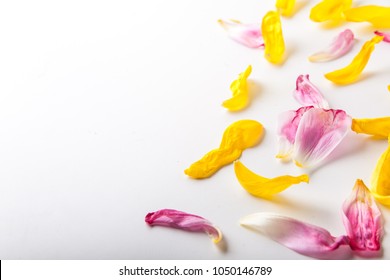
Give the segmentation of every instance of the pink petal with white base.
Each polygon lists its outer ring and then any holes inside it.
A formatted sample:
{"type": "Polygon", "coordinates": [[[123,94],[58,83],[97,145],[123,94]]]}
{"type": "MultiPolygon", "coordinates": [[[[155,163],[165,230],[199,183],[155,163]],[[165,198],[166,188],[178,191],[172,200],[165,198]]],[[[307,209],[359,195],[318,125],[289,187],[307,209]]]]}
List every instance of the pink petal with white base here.
{"type": "Polygon", "coordinates": [[[264,46],[264,43],[261,31],[260,24],[245,24],[238,21],[232,20],[225,21],[220,19],[218,21],[221,26],[225,29],[230,37],[237,42],[250,48],[259,48],[264,46]]]}
{"type": "Polygon", "coordinates": [[[303,106],[315,106],[313,107],[328,109],[329,107],[328,103],[324,98],[319,90],[314,84],[310,82],[309,77],[309,75],[301,75],[297,78],[296,83],[296,88],[294,92],[293,93],[293,97],[303,106]]]}
{"type": "Polygon", "coordinates": [[[385,37],[383,38],[383,42],[387,42],[390,43],[390,32],[386,33],[386,32],[375,31],[374,33],[377,35],[385,37]]]}

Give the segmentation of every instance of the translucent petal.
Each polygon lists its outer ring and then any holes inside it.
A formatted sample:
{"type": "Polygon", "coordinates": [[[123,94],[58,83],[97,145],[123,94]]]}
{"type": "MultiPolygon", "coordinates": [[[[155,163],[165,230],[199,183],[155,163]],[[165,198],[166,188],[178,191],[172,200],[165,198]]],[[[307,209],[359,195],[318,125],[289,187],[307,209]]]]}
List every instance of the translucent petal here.
{"type": "Polygon", "coordinates": [[[368,62],[369,58],[370,58],[371,54],[375,48],[375,45],[383,40],[383,36],[376,36],[372,39],[365,43],[359,53],[357,54],[349,65],[341,69],[325,74],[325,77],[329,80],[337,84],[349,84],[355,82],[358,78],[368,62]]]}
{"type": "Polygon", "coordinates": [[[221,231],[217,228],[210,222],[202,217],[195,215],[186,213],[181,211],[170,209],[163,209],[155,212],[148,213],[145,218],[145,222],[152,226],[162,226],[180,229],[187,231],[196,232],[204,232],[208,234],[212,239],[214,243],[218,243],[222,238],[221,231]]]}
{"type": "Polygon", "coordinates": [[[352,49],[354,41],[354,36],[353,32],[349,29],[347,29],[342,32],[335,38],[333,40],[331,44],[324,50],[316,53],[310,56],[309,59],[312,62],[323,62],[333,60],[338,58],[344,55],[350,51],[352,49]]]}
{"type": "Polygon", "coordinates": [[[359,119],[352,119],[352,123],[351,128],[354,132],[358,133],[362,133],[370,135],[377,137],[386,138],[390,135],[390,117],[381,117],[381,118],[359,119]]]}
{"type": "Polygon", "coordinates": [[[338,249],[340,245],[348,245],[348,238],[345,236],[335,237],[330,234],[326,229],[291,218],[276,214],[270,213],[257,213],[246,216],[240,220],[240,225],[258,232],[268,237],[292,250],[304,255],[317,258],[323,258],[329,253],[338,249]]]}
{"type": "Polygon", "coordinates": [[[375,5],[365,5],[367,6],[362,6],[349,9],[344,12],[346,20],[354,22],[367,22],[371,23],[374,27],[379,28],[390,28],[390,7],[379,6],[375,5]]]}
{"type": "Polygon", "coordinates": [[[256,197],[269,198],[273,195],[283,191],[288,188],[294,184],[298,184],[304,182],[309,183],[309,176],[305,174],[298,176],[292,176],[286,175],[273,178],[266,178],[256,174],[251,171],[246,167],[239,161],[235,161],[234,166],[236,176],[239,182],[245,190],[256,197]]]}
{"type": "Polygon", "coordinates": [[[230,125],[224,132],[221,143],[218,149],[215,149],[209,152],[198,161],[193,164],[183,172],[190,177],[198,179],[210,177],[212,175],[224,166],[232,162],[240,157],[243,150],[256,145],[262,137],[264,128],[259,122],[252,120],[240,120],[230,125]]]}
{"type": "Polygon", "coordinates": [[[343,12],[351,7],[352,3],[352,0],[323,0],[311,9],[310,15],[310,19],[313,21],[318,22],[322,22],[330,20],[335,20],[342,19],[343,17],[343,12]]]}
{"type": "Polygon", "coordinates": [[[384,33],[386,32],[375,31],[374,33],[379,36],[383,36],[383,42],[387,42],[390,43],[390,32],[384,33]]]}
{"type": "Polygon", "coordinates": [[[293,14],[295,2],[297,2],[294,0],[276,0],[276,7],[279,12],[284,16],[290,16],[293,14]]]}
{"type": "Polygon", "coordinates": [[[276,11],[270,11],[263,17],[262,26],[262,32],[265,44],[265,51],[264,56],[269,62],[277,64],[282,62],[285,50],[285,45],[282,31],[282,27],[279,15],[276,11]]]}
{"type": "Polygon", "coordinates": [[[245,71],[239,75],[239,77],[234,81],[232,83],[230,87],[231,90],[233,95],[232,98],[231,98],[227,100],[222,103],[223,107],[224,107],[231,111],[236,111],[240,110],[244,108],[248,105],[249,99],[249,91],[247,81],[247,79],[250,74],[252,70],[252,68],[250,64],[245,71]]]}
{"type": "Polygon", "coordinates": [[[361,179],[357,179],[351,195],[347,198],[343,204],[343,220],[350,242],[350,246],[352,250],[363,251],[378,251],[381,247],[381,239],[383,232],[381,217],[381,213],[375,202],[374,198],[361,179]]]}
{"type": "Polygon", "coordinates": [[[390,134],[389,136],[389,144],[385,152],[381,156],[377,163],[376,167],[373,173],[371,180],[372,192],[376,199],[381,203],[385,205],[390,205],[390,134]]]}
{"type": "Polygon", "coordinates": [[[296,83],[296,88],[293,93],[293,97],[303,106],[313,106],[318,108],[322,108],[326,109],[329,108],[328,102],[326,101],[319,90],[315,85],[311,83],[309,79],[309,75],[301,75],[297,78],[296,83]]]}
{"type": "Polygon", "coordinates": [[[263,38],[261,32],[260,24],[245,24],[235,20],[224,20],[220,19],[218,22],[227,32],[230,38],[243,45],[252,48],[259,48],[264,46],[263,38]]]}

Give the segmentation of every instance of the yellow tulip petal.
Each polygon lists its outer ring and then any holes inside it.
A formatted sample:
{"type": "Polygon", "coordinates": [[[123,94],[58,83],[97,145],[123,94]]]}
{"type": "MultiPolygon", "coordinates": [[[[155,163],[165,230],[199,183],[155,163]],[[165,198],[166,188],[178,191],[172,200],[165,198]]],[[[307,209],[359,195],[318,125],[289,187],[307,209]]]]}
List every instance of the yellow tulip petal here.
{"type": "Polygon", "coordinates": [[[390,117],[381,117],[383,118],[361,119],[353,119],[351,129],[357,133],[362,133],[374,136],[379,137],[387,138],[390,133],[390,117]]]}
{"type": "Polygon", "coordinates": [[[352,83],[356,81],[368,62],[371,54],[375,48],[375,45],[383,40],[383,36],[375,35],[371,40],[366,42],[363,46],[359,53],[357,54],[349,65],[341,69],[325,74],[325,77],[329,80],[337,84],[342,84],[340,85],[348,84],[352,83]]]}
{"type": "Polygon", "coordinates": [[[294,0],[276,0],[276,7],[279,12],[284,16],[289,16],[293,14],[294,6],[296,1],[294,0]]]}
{"type": "Polygon", "coordinates": [[[248,87],[247,80],[252,70],[252,68],[250,64],[245,71],[239,75],[239,77],[234,81],[232,83],[230,87],[231,91],[232,91],[233,97],[227,100],[226,100],[222,103],[223,107],[224,107],[231,111],[235,111],[240,110],[244,108],[248,105],[249,99],[249,92],[248,87]]]}
{"type": "Polygon", "coordinates": [[[371,182],[372,188],[371,190],[375,198],[381,203],[386,205],[390,205],[390,134],[388,139],[389,143],[388,147],[384,153],[381,156],[377,164],[372,176],[371,182]]]}
{"type": "Polygon", "coordinates": [[[264,132],[263,126],[259,122],[252,120],[240,120],[230,125],[224,132],[221,143],[218,149],[215,149],[209,152],[198,161],[193,164],[183,172],[190,177],[198,179],[210,177],[222,167],[232,162],[240,157],[243,150],[256,145],[260,140],[264,132]]]}
{"type": "Polygon", "coordinates": [[[343,16],[343,12],[351,7],[352,3],[352,0],[323,0],[311,9],[310,15],[310,19],[313,21],[318,22],[323,22],[329,20],[336,20],[341,19],[345,16],[343,16]]]}
{"type": "Polygon", "coordinates": [[[388,91],[390,91],[390,85],[388,85],[387,89],[388,87],[388,91]]]}
{"type": "Polygon", "coordinates": [[[298,184],[302,182],[309,183],[309,176],[305,174],[298,176],[292,176],[288,175],[280,176],[273,178],[266,178],[256,174],[251,171],[246,167],[239,161],[234,162],[235,173],[237,178],[239,182],[246,191],[253,195],[257,197],[261,197],[266,198],[283,191],[289,187],[294,184],[298,184]]]}
{"type": "Polygon", "coordinates": [[[265,45],[265,51],[264,56],[269,62],[277,64],[282,62],[285,50],[285,46],[280,18],[278,13],[274,11],[270,11],[263,17],[262,26],[262,32],[265,45]]]}
{"type": "Polygon", "coordinates": [[[369,5],[365,6],[362,6],[350,9],[349,9],[344,12],[346,20],[354,22],[370,22],[374,27],[379,28],[390,28],[390,7],[379,6],[373,5],[369,5]]]}

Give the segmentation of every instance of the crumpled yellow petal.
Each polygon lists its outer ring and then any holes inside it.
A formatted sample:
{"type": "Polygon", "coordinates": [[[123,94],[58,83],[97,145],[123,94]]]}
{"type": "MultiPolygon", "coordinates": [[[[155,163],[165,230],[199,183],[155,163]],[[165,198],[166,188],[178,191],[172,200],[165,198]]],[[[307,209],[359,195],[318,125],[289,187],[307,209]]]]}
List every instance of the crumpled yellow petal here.
{"type": "Polygon", "coordinates": [[[383,117],[381,118],[359,119],[352,119],[352,122],[351,129],[357,133],[361,133],[371,135],[377,137],[383,138],[387,138],[390,134],[390,117],[383,117]]]}
{"type": "Polygon", "coordinates": [[[264,56],[269,62],[277,64],[282,62],[285,50],[285,45],[283,36],[281,23],[279,14],[274,11],[270,11],[263,17],[262,24],[262,32],[265,45],[265,51],[264,56]]]}
{"type": "Polygon", "coordinates": [[[371,191],[374,196],[377,200],[379,202],[385,205],[390,206],[390,134],[388,138],[389,143],[388,147],[384,153],[381,156],[377,164],[372,176],[371,183],[372,187],[371,191]]]}
{"type": "Polygon", "coordinates": [[[232,83],[230,87],[231,90],[233,94],[233,97],[223,102],[222,105],[224,107],[231,111],[236,111],[240,110],[244,108],[248,105],[249,99],[249,91],[247,82],[247,78],[248,78],[252,70],[252,68],[250,64],[245,71],[240,74],[238,78],[234,81],[232,83]]]}
{"type": "Polygon", "coordinates": [[[362,6],[349,9],[344,12],[346,20],[354,22],[370,22],[374,27],[379,28],[390,28],[390,7],[379,6],[375,5],[368,5],[366,6],[362,6]]]}
{"type": "Polygon", "coordinates": [[[215,149],[209,152],[198,161],[193,164],[183,172],[190,177],[198,179],[210,177],[222,167],[232,162],[240,157],[243,150],[256,145],[262,137],[264,132],[263,126],[259,122],[252,120],[240,120],[230,125],[225,131],[223,135],[222,140],[218,149],[215,149]]]}
{"type": "Polygon", "coordinates": [[[266,178],[261,176],[254,173],[246,167],[239,161],[234,161],[234,167],[236,176],[239,182],[246,191],[253,195],[257,197],[268,198],[275,194],[283,191],[289,187],[294,184],[298,184],[302,182],[309,183],[309,176],[305,174],[298,176],[292,176],[288,175],[280,176],[273,178],[266,178]]]}
{"type": "Polygon", "coordinates": [[[383,40],[383,36],[375,35],[371,40],[366,42],[363,46],[359,53],[357,54],[349,65],[341,69],[325,74],[325,77],[329,80],[337,84],[343,85],[352,83],[356,81],[368,62],[371,54],[375,48],[375,45],[383,40]]]}
{"type": "Polygon", "coordinates": [[[293,0],[276,0],[276,4],[275,4],[278,11],[284,16],[290,16],[293,14],[295,2],[297,1],[293,0]]]}
{"type": "Polygon", "coordinates": [[[323,0],[311,9],[310,15],[310,19],[313,21],[318,22],[323,22],[329,20],[336,20],[341,19],[345,16],[343,16],[343,12],[351,7],[352,3],[352,0],[323,0]]]}

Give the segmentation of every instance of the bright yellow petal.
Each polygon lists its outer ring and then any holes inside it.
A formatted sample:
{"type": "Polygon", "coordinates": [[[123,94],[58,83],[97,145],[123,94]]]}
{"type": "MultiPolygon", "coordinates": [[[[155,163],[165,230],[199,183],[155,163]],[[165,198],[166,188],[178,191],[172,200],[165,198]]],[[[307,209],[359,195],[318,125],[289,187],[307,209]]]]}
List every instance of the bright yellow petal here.
{"type": "Polygon", "coordinates": [[[251,171],[246,167],[239,161],[234,162],[235,173],[237,178],[239,182],[245,190],[256,197],[260,197],[267,198],[273,195],[283,191],[289,187],[294,184],[298,184],[302,182],[309,183],[309,176],[305,174],[300,176],[292,176],[286,175],[273,178],[269,179],[256,174],[251,171]]]}
{"type": "Polygon", "coordinates": [[[390,28],[390,7],[379,6],[373,5],[369,5],[365,6],[361,6],[344,11],[345,16],[348,21],[359,22],[370,22],[374,27],[379,28],[390,28]]]}
{"type": "Polygon", "coordinates": [[[368,62],[371,54],[375,48],[375,45],[383,40],[383,36],[377,35],[365,43],[359,53],[355,57],[349,65],[341,69],[325,74],[325,77],[329,80],[337,84],[348,84],[352,83],[356,81],[368,62]]]}
{"type": "Polygon", "coordinates": [[[374,136],[379,137],[387,138],[390,133],[390,117],[383,117],[383,118],[361,119],[353,119],[351,129],[357,133],[362,133],[374,136]]]}
{"type": "Polygon", "coordinates": [[[388,87],[388,91],[390,91],[390,85],[388,85],[387,89],[388,87]]]}
{"type": "Polygon", "coordinates": [[[389,144],[386,150],[381,156],[379,160],[373,173],[371,182],[372,188],[372,192],[377,199],[378,197],[378,201],[382,203],[387,202],[386,204],[390,205],[390,148],[390,135],[388,136],[389,144]]]}
{"type": "Polygon", "coordinates": [[[270,11],[263,17],[262,26],[262,32],[265,45],[265,51],[264,56],[269,62],[277,64],[282,62],[285,50],[285,46],[280,18],[278,13],[274,11],[270,11]]]}
{"type": "Polygon", "coordinates": [[[323,0],[311,9],[310,15],[310,19],[313,21],[318,22],[323,22],[329,20],[336,20],[341,19],[345,16],[343,16],[343,12],[351,7],[352,1],[353,0],[323,0]]]}
{"type": "Polygon", "coordinates": [[[226,100],[222,103],[223,107],[224,107],[231,111],[235,111],[240,110],[244,108],[248,105],[249,97],[249,91],[247,83],[247,79],[250,74],[252,70],[252,68],[250,64],[245,71],[239,75],[239,77],[234,81],[232,83],[230,87],[231,91],[232,91],[233,97],[227,100],[226,100]]]}
{"type": "Polygon", "coordinates": [[[284,16],[290,16],[293,14],[294,6],[296,1],[294,0],[276,0],[276,7],[279,12],[284,16]]]}

